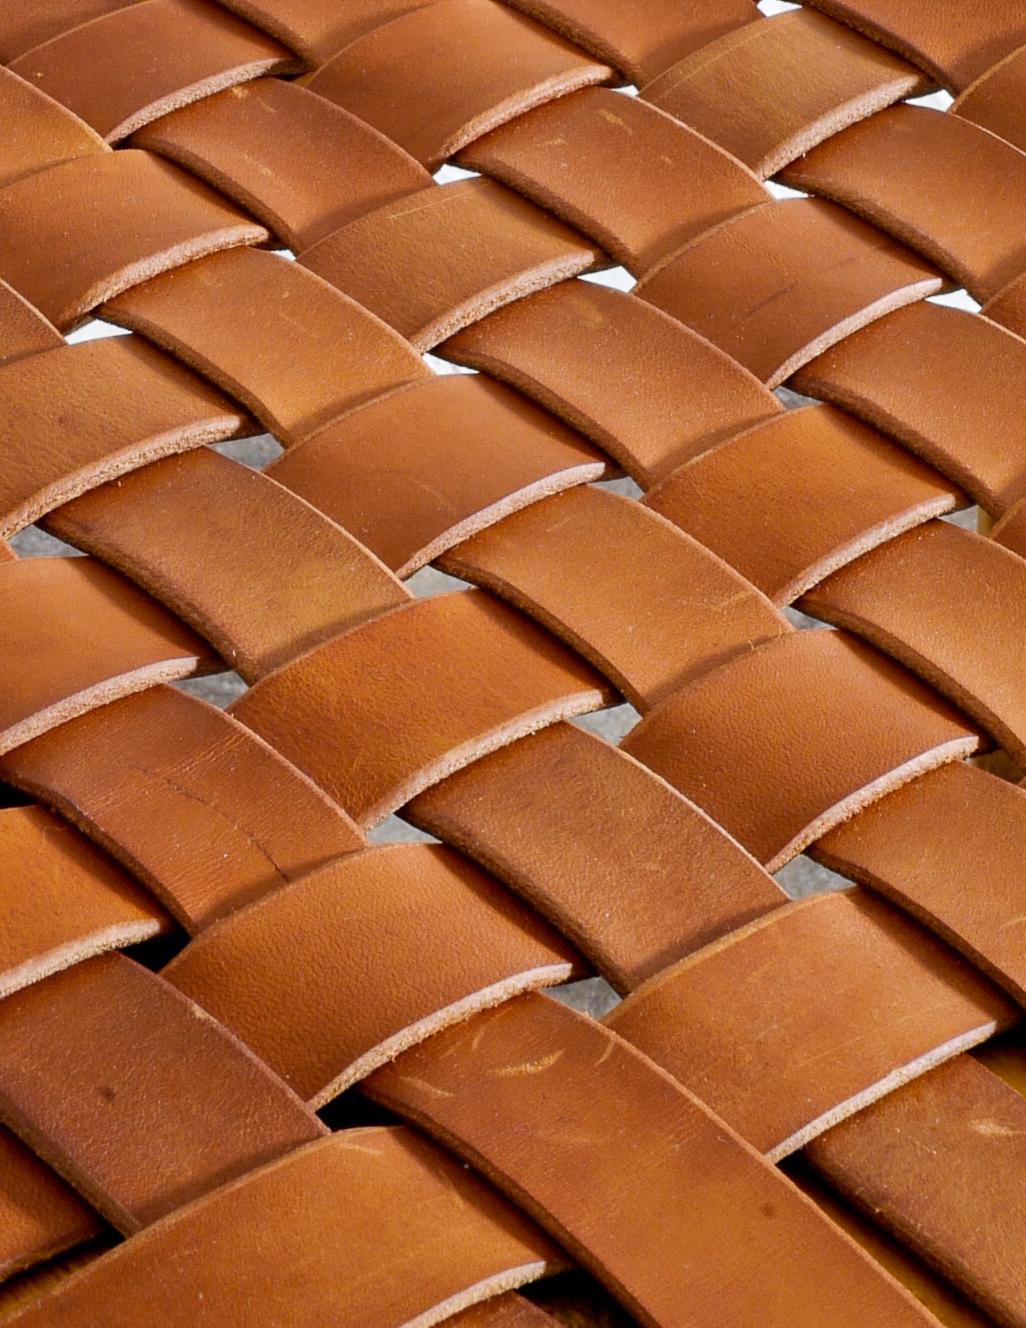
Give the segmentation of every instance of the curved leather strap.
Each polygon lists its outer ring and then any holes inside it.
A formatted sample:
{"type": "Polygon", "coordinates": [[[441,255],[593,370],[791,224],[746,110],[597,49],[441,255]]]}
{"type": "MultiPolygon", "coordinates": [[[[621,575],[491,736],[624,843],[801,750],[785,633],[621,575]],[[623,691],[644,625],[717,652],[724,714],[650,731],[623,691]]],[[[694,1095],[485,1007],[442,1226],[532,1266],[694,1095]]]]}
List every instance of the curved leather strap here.
{"type": "Polygon", "coordinates": [[[693,237],[737,213],[765,201],[765,192],[751,173],[715,145],[637,97],[623,97],[606,88],[588,88],[550,102],[485,135],[460,151],[459,164],[495,177],[595,239],[611,255],[633,272],[642,272],[693,237]],[[696,176],[702,179],[702,189],[690,187],[696,176]]]}
{"type": "Polygon", "coordinates": [[[145,334],[200,371],[245,404],[285,446],[312,434],[344,411],[413,380],[431,378],[419,356],[390,328],[308,270],[268,252],[243,249],[214,255],[180,272],[145,283],[103,306],[104,317],[145,334]]]}
{"type": "Polygon", "coordinates": [[[41,0],[31,6],[8,7],[0,17],[0,61],[6,63],[59,34],[119,7],[121,0],[41,0]]]}
{"type": "Polygon", "coordinates": [[[34,1266],[96,1235],[103,1225],[97,1214],[14,1134],[0,1125],[0,1274],[4,1277],[34,1266]]]}
{"type": "Polygon", "coordinates": [[[311,776],[361,824],[373,824],[432,783],[491,750],[558,719],[596,709],[610,697],[604,682],[586,664],[515,612],[481,591],[466,591],[419,600],[350,631],[261,680],[233,705],[233,714],[311,776]]]}
{"type": "Polygon", "coordinates": [[[971,1056],[960,1056],[903,1087],[812,1142],[804,1153],[810,1162],[866,1212],[914,1248],[1000,1322],[1016,1323],[1026,1314],[1026,1282],[1015,1252],[1021,1248],[1024,1234],[1020,1179],[1026,1136],[1026,1101],[971,1056]],[[943,1159],[959,1157],[958,1167],[944,1165],[943,1159]]]}
{"type": "Polygon", "coordinates": [[[300,261],[399,331],[419,350],[427,350],[491,310],[594,266],[600,252],[585,239],[494,181],[475,178],[440,187],[435,185],[354,221],[299,255],[300,261]]]}
{"type": "Polygon", "coordinates": [[[1026,496],[1008,509],[1004,516],[991,529],[990,538],[996,543],[1010,549],[1021,557],[1026,557],[1026,496]]]}
{"type": "Polygon", "coordinates": [[[727,222],[670,257],[639,281],[636,292],[707,337],[771,387],[777,386],[827,348],[890,311],[942,289],[942,280],[924,261],[896,241],[882,240],[878,231],[838,207],[820,200],[805,199],[766,203],[727,222]]]}
{"type": "Polygon", "coordinates": [[[740,1328],[823,1328],[823,1324],[925,1325],[925,1315],[778,1173],[678,1084],[625,1041],[592,1020],[540,995],[528,994],[478,1016],[404,1054],[365,1083],[372,1097],[413,1117],[493,1177],[606,1283],[643,1324],[658,1328],[685,1323],[699,1328],[728,1322],[740,1328]]]}
{"type": "Polygon", "coordinates": [[[167,605],[205,637],[244,678],[255,679],[344,630],[408,600],[406,591],[377,559],[350,535],[271,479],[208,448],[149,465],[66,504],[47,518],[46,527],[83,550],[100,556],[167,605]]]}
{"type": "Polygon", "coordinates": [[[439,350],[449,358],[502,378],[564,419],[601,445],[645,488],[684,461],[749,426],[783,412],[779,402],[753,376],[715,346],[643,300],[587,282],[568,281],[503,308],[446,341],[439,350]]]}
{"type": "Polygon", "coordinates": [[[641,96],[712,140],[763,178],[774,175],[784,166],[842,128],[928,86],[922,74],[906,62],[810,10],[802,9],[735,29],[685,58],[642,88],[641,96]]]}
{"type": "Polygon", "coordinates": [[[274,79],[259,79],[208,98],[167,116],[137,132],[132,142],[182,164],[255,214],[293,250],[305,249],[356,217],[432,183],[430,175],[400,148],[354,116],[295,83],[274,79]]]}
{"type": "Polygon", "coordinates": [[[533,15],[623,71],[634,83],[644,82],[692,50],[696,50],[735,26],[752,23],[760,17],[752,0],[706,0],[701,6],[681,6],[674,0],[646,0],[643,23],[617,0],[511,0],[515,7],[533,15]]]}
{"type": "Polygon", "coordinates": [[[1018,1008],[945,945],[873,895],[857,890],[817,897],[779,909],[652,978],[612,1011],[605,1022],[673,1075],[757,1149],[775,1162],[916,1076],[1020,1020],[1018,1008]]]}
{"type": "Polygon", "coordinates": [[[161,908],[126,875],[68,824],[41,808],[32,806],[0,810],[0,915],[4,920],[0,938],[0,997],[104,950],[135,944],[172,928],[161,908]]]}
{"type": "Polygon", "coordinates": [[[985,727],[1026,772],[1026,704],[1021,683],[1022,640],[1026,629],[1026,560],[986,538],[943,521],[934,521],[891,540],[814,588],[801,602],[815,615],[858,633],[917,672],[985,727]]]}
{"type": "Polygon", "coordinates": [[[190,933],[336,857],[363,847],[363,837],[345,814],[281,756],[227,714],[191,696],[167,687],[155,687],[84,714],[0,757],[0,776],[54,807],[96,841],[146,885],[190,933]]]}
{"type": "Polygon", "coordinates": [[[610,77],[610,68],[593,60],[545,28],[488,0],[435,0],[361,36],[316,71],[308,83],[311,90],[349,110],[433,170],[479,136],[539,104],[610,77]],[[438,69],[455,63],[449,77],[438,77],[438,69]],[[395,79],[403,81],[404,97],[395,97],[395,79]]]}
{"type": "Polygon", "coordinates": [[[1026,74],[1026,44],[983,73],[959,95],[950,109],[951,113],[984,127],[1020,149],[1026,149],[1026,126],[1021,115],[1021,102],[1026,74]]]}
{"type": "Polygon", "coordinates": [[[796,390],[835,401],[899,440],[957,482],[991,513],[1000,514],[1026,490],[1026,343],[986,318],[922,301],[876,322],[834,347],[803,369],[791,383],[796,390]],[[968,400],[963,383],[973,381],[973,400],[968,400]]]}
{"type": "Polygon", "coordinates": [[[956,486],[869,427],[830,405],[818,405],[786,412],[714,448],[673,471],[641,500],[717,554],[779,605],[789,603],[833,571],[906,529],[968,502],[956,486]]]}
{"type": "Polygon", "coordinates": [[[112,143],[165,112],[261,74],[294,72],[302,66],[295,56],[263,33],[202,0],[145,0],[120,8],[61,35],[14,60],[10,67],[27,81],[74,112],[112,143]],[[153,51],[160,51],[160,61],[153,59],[153,51]]]}
{"type": "Polygon", "coordinates": [[[701,673],[791,629],[787,622],[758,591],[691,538],[633,500],[589,486],[580,486],[508,517],[446,553],[438,562],[447,573],[488,587],[534,617],[593,663],[643,712],[701,673]]]}
{"type": "Polygon", "coordinates": [[[64,332],[74,327],[101,303],[140,281],[216,250],[266,240],[267,232],[186,173],[146,152],[126,150],[77,158],[15,182],[0,190],[0,267],[6,279],[64,332]],[[75,235],[74,254],[58,265],[51,261],[69,231],[75,235]],[[61,208],[52,207],[55,192],[61,197],[61,208]]]}
{"type": "Polygon", "coordinates": [[[343,8],[334,0],[227,0],[226,7],[242,15],[261,28],[272,33],[304,56],[312,66],[320,64],[352,42],[362,33],[389,22],[409,11],[431,4],[435,0],[348,0],[343,8]]]}
{"type": "Polygon", "coordinates": [[[116,337],[67,346],[19,359],[0,368],[0,446],[6,461],[0,474],[0,534],[11,535],[67,500],[160,457],[241,434],[248,418],[234,403],[137,337],[116,337]]]}
{"type": "Polygon", "coordinates": [[[0,280],[0,365],[64,346],[64,339],[54,326],[7,283],[0,280]]]}
{"type": "Polygon", "coordinates": [[[1026,964],[1021,934],[1026,922],[1021,905],[1022,875],[1020,836],[1026,832],[1026,791],[968,764],[955,762],[920,777],[824,835],[811,850],[818,861],[886,895],[947,940],[1026,1006],[1026,964]],[[977,883],[967,890],[966,881],[977,883]]]}
{"type": "Polygon", "coordinates": [[[4,153],[0,170],[0,186],[69,159],[108,151],[103,140],[87,125],[17,74],[0,65],[0,116],[5,127],[4,153]]]}
{"type": "Polygon", "coordinates": [[[567,980],[576,960],[570,946],[502,887],[450,849],[440,845],[413,844],[372,848],[324,867],[205,931],[164,969],[163,976],[216,1017],[316,1108],[404,1050],[478,1010],[497,1004],[522,991],[567,980]]]}
{"type": "Polygon", "coordinates": [[[929,689],[874,650],[841,632],[807,631],[793,633],[726,664],[666,700],[627,736],[622,746],[693,799],[773,871],[832,827],[891,789],[928,769],[976,751],[980,740],[969,724],[929,689]]]}
{"type": "Polygon", "coordinates": [[[564,1264],[563,1256],[542,1233],[457,1162],[404,1128],[373,1127],[344,1131],[295,1151],[176,1211],[82,1270],[14,1319],[20,1328],[41,1328],[57,1319],[73,1328],[92,1328],[100,1319],[111,1328],[212,1328],[245,1323],[248,1328],[272,1328],[286,1321],[295,1328],[397,1328],[429,1328],[465,1306],[538,1278],[564,1264]]]}
{"type": "Polygon", "coordinates": [[[626,991],[682,955],[785,903],[783,892],[750,857],[709,818],[648,769],[617,748],[569,724],[559,723],[486,756],[423,792],[404,808],[404,817],[462,849],[517,891],[575,942],[617,989],[626,991]]]}
{"type": "Polygon", "coordinates": [[[1026,269],[1026,245],[1020,223],[1026,203],[1026,155],[966,120],[924,107],[899,106],[876,115],[820,145],[786,171],[786,180],[793,187],[840,201],[922,253],[966,288],[982,302],[1026,269]],[[988,198],[986,208],[974,206],[976,199],[988,198]],[[968,210],[973,214],[973,225],[965,225],[968,210]]]}
{"type": "Polygon", "coordinates": [[[316,1116],[262,1063],[203,1011],[163,980],[118,953],[92,958],[6,998],[0,1005],[0,1039],[4,1068],[0,1091],[0,1111],[7,1122],[121,1230],[132,1231],[215,1187],[326,1132],[316,1116]]]}
{"type": "Polygon", "coordinates": [[[171,614],[116,573],[89,558],[31,558],[0,564],[0,667],[5,683],[0,695],[0,754],[92,709],[140,689],[220,667],[203,642],[171,614]]]}
{"type": "Polygon", "coordinates": [[[1016,0],[988,0],[985,8],[938,6],[931,0],[808,0],[815,7],[825,11],[907,56],[939,79],[941,85],[960,89],[1011,51],[1026,42],[1026,15],[1016,0]]]}
{"type": "Polygon", "coordinates": [[[264,472],[337,521],[404,578],[475,532],[549,494],[607,475],[608,460],[552,415],[484,375],[438,375],[386,395],[348,413],[272,463],[264,472]]]}

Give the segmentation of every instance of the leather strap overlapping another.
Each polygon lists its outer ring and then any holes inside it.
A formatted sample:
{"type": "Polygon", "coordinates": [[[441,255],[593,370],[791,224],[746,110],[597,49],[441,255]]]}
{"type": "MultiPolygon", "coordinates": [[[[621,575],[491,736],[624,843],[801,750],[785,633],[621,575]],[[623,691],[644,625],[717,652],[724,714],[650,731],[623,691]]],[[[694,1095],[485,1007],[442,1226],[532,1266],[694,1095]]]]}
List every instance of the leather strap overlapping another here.
{"type": "Polygon", "coordinates": [[[1026,852],[1026,694],[1020,664],[1026,590],[1026,212],[1026,14],[1016,0],[953,8],[918,0],[828,0],[770,18],[749,1],[603,0],[51,0],[0,14],[0,536],[0,763],[4,918],[0,973],[0,1307],[13,1323],[504,1328],[618,1320],[652,1326],[1026,1325],[1022,865],[1026,852]],[[846,892],[793,903],[771,877],[804,852],[849,878],[846,892]],[[541,992],[595,972],[626,999],[599,1021],[541,992]],[[169,684],[230,669],[241,681],[227,713],[169,684]],[[575,721],[625,700],[639,715],[619,746],[575,721]],[[218,447],[262,427],[281,449],[261,472],[218,447]],[[84,556],[27,558],[18,532],[36,522],[84,556]],[[409,578],[429,564],[470,584],[426,599],[409,578]],[[393,811],[441,843],[381,844],[393,811]],[[128,335],[84,342],[68,335],[96,317],[128,335]],[[909,102],[938,85],[958,98],[947,113],[909,102]],[[957,288],[985,306],[976,313],[935,302],[957,288]],[[947,519],[978,503],[981,534],[947,519]],[[814,400],[786,411],[784,385],[814,400]],[[443,163],[476,175],[442,184],[443,163]]]}

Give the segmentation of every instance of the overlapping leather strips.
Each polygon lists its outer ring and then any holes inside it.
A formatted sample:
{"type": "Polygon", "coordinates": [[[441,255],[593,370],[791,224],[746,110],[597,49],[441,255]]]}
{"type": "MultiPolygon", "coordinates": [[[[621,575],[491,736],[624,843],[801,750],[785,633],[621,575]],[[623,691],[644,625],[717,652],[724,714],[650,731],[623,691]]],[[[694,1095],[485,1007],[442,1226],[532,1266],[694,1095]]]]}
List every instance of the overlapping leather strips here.
{"type": "Polygon", "coordinates": [[[1021,1188],[1026,1177],[1021,874],[1026,791],[967,760],[994,747],[1026,775],[1026,715],[1018,646],[1026,620],[1026,238],[1026,16],[1014,0],[954,11],[919,0],[827,1],[767,19],[747,0],[685,5],[673,0],[356,0],[64,0],[0,16],[0,430],[0,536],[38,522],[88,556],[24,559],[0,543],[0,776],[19,794],[0,813],[5,899],[0,974],[0,1266],[22,1277],[6,1301],[17,1324],[324,1324],[544,1328],[546,1275],[580,1264],[642,1325],[1026,1324],[1021,1188]],[[769,875],[805,851],[852,879],[852,889],[792,904],[769,875]],[[626,998],[601,1022],[540,993],[595,971],[626,998]],[[167,684],[227,667],[249,685],[227,713],[167,684]],[[329,1130],[318,1112],[350,1089],[405,1121],[329,1130]],[[617,747],[567,721],[625,698],[642,718],[617,747]],[[261,429],[283,449],[261,472],[211,446],[261,429]],[[365,837],[395,810],[442,842],[384,846],[365,837]],[[403,581],[430,563],[473,586],[417,599],[403,581]],[[64,336],[97,315],[131,335],[70,345],[64,336]],[[996,524],[989,538],[942,519],[975,502],[996,524]],[[618,263],[638,281],[628,294],[580,277],[618,263]],[[939,83],[958,97],[949,114],[908,103],[939,83]],[[926,300],[958,286],[985,306],[977,315],[926,300]],[[624,472],[645,491],[639,501],[595,484],[624,472]],[[785,384],[817,400],[787,413],[771,389],[785,384]],[[795,631],[785,610],[795,603],[831,630],[795,631]],[[773,175],[809,196],[776,200],[761,183],[773,175]],[[479,372],[435,376],[422,351],[479,372]],[[441,185],[430,174],[447,161],[477,174],[441,185]],[[70,1277],[48,1260],[84,1245],[70,1277]]]}

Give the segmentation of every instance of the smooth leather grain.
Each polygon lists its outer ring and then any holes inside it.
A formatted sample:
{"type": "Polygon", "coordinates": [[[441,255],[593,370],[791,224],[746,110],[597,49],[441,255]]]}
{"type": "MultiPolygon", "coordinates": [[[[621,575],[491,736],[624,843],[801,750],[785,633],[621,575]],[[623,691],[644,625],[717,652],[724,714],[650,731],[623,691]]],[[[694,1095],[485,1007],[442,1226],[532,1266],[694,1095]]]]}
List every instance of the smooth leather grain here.
{"type": "Polygon", "coordinates": [[[933,261],[982,303],[1026,268],[1026,247],[1020,224],[1026,201],[1026,155],[959,117],[923,107],[902,106],[883,111],[816,148],[786,172],[787,182],[796,188],[829,197],[852,208],[933,261]],[[975,201],[985,197],[989,204],[981,209],[975,201]]]}
{"type": "Polygon", "coordinates": [[[13,1320],[22,1328],[38,1328],[55,1323],[91,1328],[101,1319],[112,1328],[214,1328],[243,1323],[254,1328],[318,1328],[329,1323],[345,1328],[393,1328],[397,1324],[433,1326],[461,1307],[534,1279],[566,1262],[560,1251],[531,1224],[445,1153],[400,1128],[373,1127],[343,1132],[295,1151],[167,1217],[87,1268],[13,1320]],[[400,1262],[406,1275],[394,1276],[400,1262]]]}
{"type": "Polygon", "coordinates": [[[644,1326],[733,1324],[741,1328],[835,1324],[909,1325],[927,1323],[922,1312],[737,1135],[631,1045],[599,1024],[540,995],[526,995],[417,1047],[368,1080],[368,1092],[441,1135],[511,1193],[612,1289],[644,1326]]]}
{"type": "Polygon", "coordinates": [[[365,212],[429,185],[431,176],[405,152],[362,121],[296,83],[259,78],[176,111],[136,132],[132,142],[184,165],[256,215],[292,249],[304,249],[365,212]]]}
{"type": "Polygon", "coordinates": [[[487,756],[421,793],[404,810],[405,817],[468,853],[524,897],[569,936],[618,990],[628,990],[678,957],[784,903],[784,895],[758,865],[708,817],[640,763],[618,749],[572,725],[560,723],[487,756]],[[507,814],[512,804],[518,809],[515,819],[507,814]]]}
{"type": "Polygon", "coordinates": [[[399,331],[420,350],[426,350],[498,307],[592,267],[600,256],[597,248],[555,219],[548,217],[493,180],[477,179],[431,187],[352,222],[300,254],[298,260],[399,331]],[[465,237],[457,253],[452,251],[451,236],[454,231],[465,237]]]}
{"type": "Polygon", "coordinates": [[[713,144],[639,98],[620,96],[606,88],[589,88],[548,103],[477,139],[459,153],[460,164],[497,178],[592,237],[627,269],[639,274],[690,239],[731,216],[765,201],[765,193],[751,173],[713,144]],[[701,191],[689,187],[697,174],[703,180],[701,191]]]}
{"type": "Polygon", "coordinates": [[[918,673],[985,727],[1026,773],[1026,713],[1020,680],[1021,644],[1026,627],[1026,561],[984,537],[942,521],[934,521],[898,537],[821,583],[802,600],[816,616],[859,633],[918,673]]]}
{"type": "Polygon", "coordinates": [[[487,0],[436,0],[360,37],[319,68],[308,84],[311,90],[357,115],[433,171],[478,136],[543,102],[608,78],[611,71],[536,23],[487,0]],[[439,79],[435,71],[442,61],[450,66],[448,78],[439,79]],[[404,83],[404,97],[395,97],[396,76],[404,83]]]}
{"type": "Polygon", "coordinates": [[[195,697],[169,687],[149,687],[145,692],[104,705],[0,757],[2,778],[52,806],[102,846],[148,887],[189,933],[338,856],[363,848],[363,838],[351,821],[288,762],[230,716],[195,697]]]}
{"type": "Polygon", "coordinates": [[[926,932],[865,891],[824,895],[785,907],[660,973],[629,996],[604,1022],[662,1066],[771,1160],[777,1161],[921,1073],[1018,1021],[1017,1007],[971,967],[926,932]]]}
{"type": "Polygon", "coordinates": [[[825,835],[812,849],[816,860],[881,892],[937,932],[1019,1001],[1026,1005],[1026,967],[1022,959],[1021,872],[1018,828],[1026,815],[1026,791],[969,764],[953,763],[917,779],[825,835]],[[965,881],[975,881],[975,888],[965,888],[965,881]]]}
{"type": "Polygon", "coordinates": [[[232,246],[263,241],[268,233],[177,167],[137,150],[80,157],[13,183],[0,190],[0,263],[6,280],[65,332],[76,326],[101,303],[136,283],[202,255],[232,246]],[[59,265],[50,261],[69,230],[76,236],[74,257],[59,265]],[[59,210],[50,206],[53,190],[59,190],[62,202],[59,210]]]}
{"type": "Polygon", "coordinates": [[[954,484],[848,414],[825,404],[792,410],[743,433],[677,468],[646,495],[642,501],[719,555],[779,605],[790,603],[829,573],[912,526],[967,502],[954,484]]]}
{"type": "Polygon", "coordinates": [[[189,266],[186,272],[148,282],[104,305],[104,317],[143,333],[211,379],[246,405],[285,447],[308,436],[348,409],[411,381],[430,378],[419,356],[391,329],[312,273],[273,254],[246,249],[219,254],[189,266]],[[262,312],[254,327],[254,303],[262,312]]]}
{"type": "Polygon", "coordinates": [[[0,706],[0,752],[5,752],[88,710],[144,688],[217,668],[215,658],[199,638],[148,596],[95,560],[78,558],[34,558],[0,564],[0,663],[5,681],[0,706]]]}
{"type": "Polygon", "coordinates": [[[1026,129],[1020,113],[1022,91],[1026,77],[1026,42],[1024,45],[984,72],[957,97],[951,108],[952,114],[970,120],[997,135],[1021,150],[1026,149],[1026,129]]]}
{"type": "Polygon", "coordinates": [[[740,27],[696,51],[641,89],[641,96],[704,135],[750,167],[761,179],[772,175],[826,137],[900,99],[925,90],[928,84],[918,69],[812,11],[803,9],[740,27]]]}
{"type": "Polygon", "coordinates": [[[0,939],[0,997],[103,950],[134,944],[172,929],[164,911],[121,870],[67,823],[41,808],[32,806],[0,810],[0,915],[4,920],[0,939]]]}
{"type": "Polygon", "coordinates": [[[101,137],[87,125],[9,68],[0,67],[0,111],[6,128],[3,161],[0,167],[0,185],[4,185],[21,177],[74,158],[108,151],[101,137]]]}
{"type": "Polygon", "coordinates": [[[308,501],[360,540],[401,577],[407,576],[470,535],[551,493],[607,475],[607,459],[561,421],[485,375],[432,376],[349,412],[273,462],[264,472],[308,501]],[[463,463],[473,453],[473,467],[463,463]]]}
{"type": "Polygon", "coordinates": [[[351,0],[341,9],[336,0],[228,0],[227,7],[244,16],[304,55],[311,64],[321,64],[364,32],[385,24],[406,13],[430,4],[436,0],[351,0]]]}
{"type": "Polygon", "coordinates": [[[373,824],[432,783],[491,750],[554,721],[600,707],[610,695],[599,675],[553,639],[487,594],[474,590],[419,600],[350,631],[261,680],[233,706],[234,714],[312,777],[361,824],[373,824]]]}
{"type": "Polygon", "coordinates": [[[244,678],[256,679],[346,629],[408,601],[406,592],[376,557],[332,521],[267,477],[205,447],[148,466],[64,505],[46,520],[47,529],[117,568],[173,610],[215,646],[219,654],[244,678]],[[273,536],[264,526],[273,522],[273,536]]]}
{"type": "Polygon", "coordinates": [[[293,54],[267,36],[201,0],[146,0],[125,6],[55,38],[13,61],[10,67],[24,79],[72,111],[111,143],[128,136],[133,130],[172,109],[263,73],[288,73],[300,67],[293,54]],[[146,57],[156,48],[162,52],[159,63],[146,57]]]}
{"type": "Polygon", "coordinates": [[[534,987],[556,984],[585,969],[567,943],[486,874],[443,845],[390,845],[369,849],[314,872],[204,932],[165,969],[163,976],[221,1021],[307,1101],[318,1107],[405,1049],[474,1013],[534,987]],[[288,960],[282,963],[279,938],[288,937],[288,960]],[[368,974],[373,974],[375,992],[368,991],[368,974]]]}
{"type": "Polygon", "coordinates": [[[1026,471],[1020,439],[1026,417],[1026,343],[986,318],[928,303],[919,303],[888,316],[827,351],[795,376],[793,388],[832,400],[893,436],[958,483],[992,514],[999,515],[1026,490],[1026,471]],[[972,399],[964,391],[965,381],[973,381],[972,399]]]}
{"type": "Polygon", "coordinates": [[[82,1199],[7,1128],[0,1126],[0,1272],[5,1277],[39,1263],[95,1236],[104,1227],[101,1218],[82,1199]]]}
{"type": "Polygon", "coordinates": [[[5,1069],[0,1091],[0,1115],[121,1230],[132,1231],[233,1178],[322,1135],[326,1128],[274,1074],[198,1007],[157,976],[120,955],[104,955],[86,961],[8,997],[0,1006],[0,1039],[5,1069]]]}
{"type": "Polygon", "coordinates": [[[1013,1252],[1022,1246],[1023,1228],[1018,1177],[1026,1134],[1026,1106],[1021,1095],[969,1056],[961,1056],[923,1076],[812,1142],[805,1154],[812,1164],[868,1214],[906,1241],[999,1322],[1018,1323],[1026,1310],[1026,1280],[1013,1252]],[[944,1159],[958,1155],[959,1167],[944,1166],[944,1159]]]}
{"type": "Polygon", "coordinates": [[[932,691],[871,648],[840,632],[795,632],[724,665],[663,702],[625,738],[624,747],[701,806],[773,871],[830,828],[889,790],[929,768],[972,753],[981,742],[971,725],[932,691]]]}
{"type": "Polygon", "coordinates": [[[687,51],[700,48],[734,26],[751,23],[759,17],[752,0],[708,0],[700,6],[681,6],[673,0],[647,0],[642,23],[617,0],[512,0],[516,7],[537,17],[584,47],[620,68],[631,80],[640,83],[676,61],[687,51]]]}
{"type": "Polygon", "coordinates": [[[1016,0],[988,0],[985,6],[938,7],[932,0],[809,0],[816,7],[901,52],[939,78],[942,85],[959,89],[1026,41],[1026,17],[1016,0]]]}
{"type": "Polygon", "coordinates": [[[642,712],[707,670],[790,630],[787,623],[758,591],[693,540],[633,500],[584,485],[508,517],[445,554],[439,565],[451,574],[491,589],[534,617],[588,659],[642,712]]]}
{"type": "Polygon", "coordinates": [[[665,260],[639,283],[636,292],[712,341],[771,387],[776,387],[812,358],[887,312],[941,290],[942,280],[927,263],[897,242],[883,237],[861,220],[822,200],[799,199],[765,204],[723,224],[665,260]]]}
{"type": "Polygon", "coordinates": [[[0,444],[7,460],[0,477],[0,534],[9,536],[65,501],[160,457],[243,433],[247,417],[232,401],[138,338],[105,338],[29,356],[0,367],[0,444]]]}
{"type": "Polygon", "coordinates": [[[16,360],[64,346],[64,338],[42,314],[5,282],[0,279],[0,364],[10,363],[16,360]]]}
{"type": "Polygon", "coordinates": [[[585,282],[568,281],[502,309],[447,340],[439,351],[448,357],[502,378],[552,410],[601,445],[645,488],[684,461],[747,427],[783,411],[777,400],[751,374],[708,341],[641,299],[585,282]]]}

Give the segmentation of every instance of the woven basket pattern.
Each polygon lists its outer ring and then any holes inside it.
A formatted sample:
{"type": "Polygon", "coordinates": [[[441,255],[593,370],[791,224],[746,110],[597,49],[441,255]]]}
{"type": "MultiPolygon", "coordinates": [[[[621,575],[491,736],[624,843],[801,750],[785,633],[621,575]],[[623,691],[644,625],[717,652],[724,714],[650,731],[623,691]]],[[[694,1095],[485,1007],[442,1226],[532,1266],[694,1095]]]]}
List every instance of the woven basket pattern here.
{"type": "Polygon", "coordinates": [[[815,0],[772,16],[741,0],[15,0],[0,16],[0,1267],[0,1317],[22,1328],[555,1328],[1026,1327],[1026,789],[1026,9],[1021,0],[815,0]],[[594,1016],[545,991],[599,975],[621,998],[594,1016]],[[801,900],[780,885],[815,863],[845,879],[801,900]],[[36,557],[31,526],[71,546],[36,557]],[[188,680],[220,677],[220,707],[188,680]]]}

